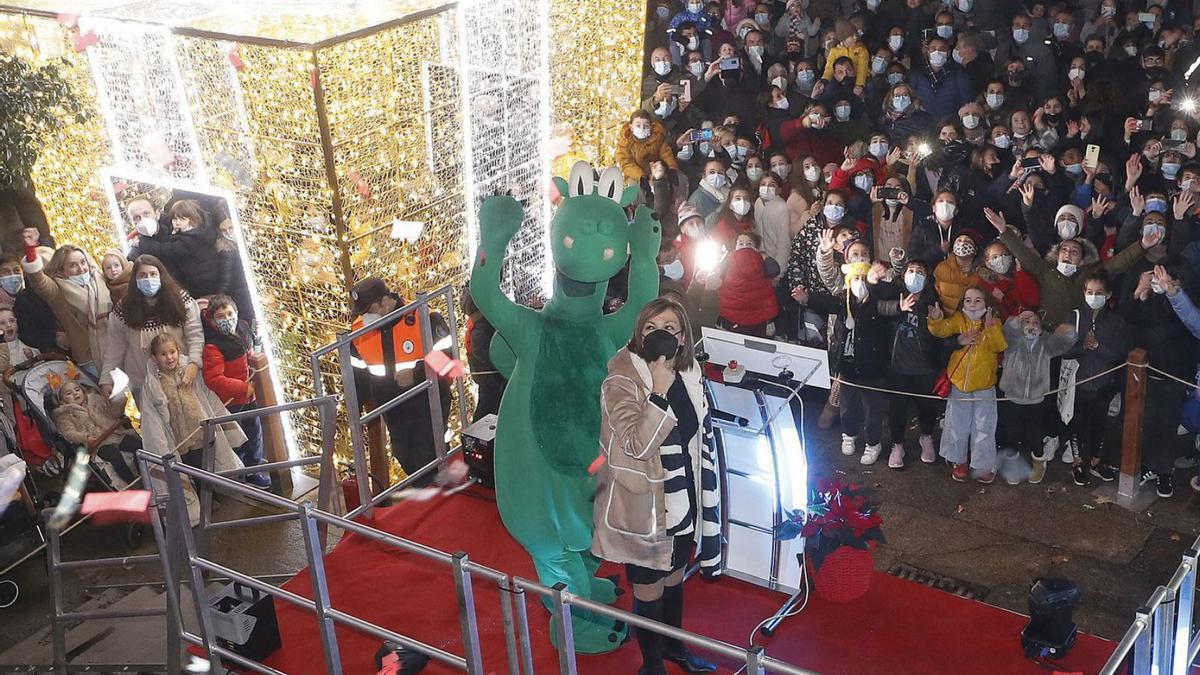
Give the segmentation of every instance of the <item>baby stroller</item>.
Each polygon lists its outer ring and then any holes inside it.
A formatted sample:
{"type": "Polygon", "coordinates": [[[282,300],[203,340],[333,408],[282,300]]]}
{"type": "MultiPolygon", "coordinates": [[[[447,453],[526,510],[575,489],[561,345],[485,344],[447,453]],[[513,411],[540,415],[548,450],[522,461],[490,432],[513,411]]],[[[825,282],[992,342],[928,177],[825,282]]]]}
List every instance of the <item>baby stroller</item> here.
{"type": "MultiPolygon", "coordinates": [[[[12,568],[37,554],[43,548],[47,538],[41,516],[42,509],[56,506],[64,486],[66,458],[74,458],[77,448],[58,432],[52,417],[55,386],[69,379],[92,391],[98,390],[98,384],[63,355],[43,354],[11,368],[3,374],[3,381],[11,395],[12,412],[0,415],[0,438],[6,443],[8,450],[24,460],[28,468],[19,492],[21,505],[14,503],[0,515],[0,554],[0,578],[12,568]]],[[[89,466],[88,491],[113,491],[123,486],[110,464],[93,453],[89,466]]],[[[126,529],[126,543],[131,548],[137,548],[145,538],[145,530],[140,524],[135,524],[126,529]]],[[[15,602],[15,582],[0,579],[0,608],[5,607],[9,594],[15,602]]]]}

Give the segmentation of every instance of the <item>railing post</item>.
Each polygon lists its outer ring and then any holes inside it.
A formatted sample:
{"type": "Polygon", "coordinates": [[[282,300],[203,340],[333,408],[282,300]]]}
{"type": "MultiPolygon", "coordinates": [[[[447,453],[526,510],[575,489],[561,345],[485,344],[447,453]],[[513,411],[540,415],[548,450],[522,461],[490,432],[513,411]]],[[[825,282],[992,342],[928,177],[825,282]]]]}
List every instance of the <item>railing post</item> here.
{"type": "Polygon", "coordinates": [[[1175,593],[1168,592],[1155,610],[1152,628],[1153,636],[1152,658],[1155,672],[1160,675],[1165,675],[1170,672],[1173,651],[1172,644],[1175,624],[1174,620],[1175,616],[1175,593]]]}
{"type": "Polygon", "coordinates": [[[221,667],[221,662],[215,651],[213,642],[215,633],[209,611],[207,590],[201,569],[192,561],[196,551],[195,541],[187,511],[185,492],[180,473],[173,468],[177,460],[171,454],[163,456],[163,470],[169,493],[167,507],[174,520],[183,541],[183,549],[179,561],[187,564],[191,577],[191,586],[199,627],[202,646],[213,670],[221,667]]]}
{"type": "Polygon", "coordinates": [[[521,648],[521,660],[525,675],[533,675],[533,661],[527,612],[527,606],[525,589],[515,581],[511,581],[514,589],[515,618],[519,644],[521,648]]]}
{"type": "Polygon", "coordinates": [[[1141,473],[1142,439],[1144,410],[1146,393],[1147,357],[1144,349],[1138,348],[1131,351],[1128,356],[1127,381],[1124,396],[1121,471],[1118,481],[1117,497],[1131,504],[1137,496],[1141,473]]]}
{"type": "Polygon", "coordinates": [[[182,657],[182,612],[180,604],[180,572],[178,551],[179,537],[170,528],[174,526],[165,502],[166,495],[158,494],[150,477],[150,463],[139,455],[136,459],[143,488],[151,493],[151,525],[159,552],[160,563],[164,574],[163,580],[166,609],[167,632],[166,664],[168,673],[181,672],[180,661],[182,657]]]}
{"type": "Polygon", "coordinates": [[[575,652],[570,605],[565,602],[565,595],[567,587],[565,583],[559,582],[553,586],[552,609],[552,629],[557,632],[560,670],[560,675],[576,675],[575,652]]]}
{"type": "MultiPolygon", "coordinates": [[[[336,466],[334,462],[336,426],[336,401],[325,401],[318,406],[318,410],[322,441],[321,454],[318,482],[318,494],[317,503],[318,509],[328,512],[333,512],[332,506],[334,490],[336,489],[336,466]]],[[[318,530],[322,552],[328,547],[328,525],[322,520],[318,525],[318,530]]]]}
{"type": "MultiPolygon", "coordinates": [[[[61,559],[61,537],[58,527],[50,526],[48,534],[48,553],[47,557],[48,575],[54,614],[52,618],[52,638],[53,660],[56,675],[67,675],[67,663],[65,633],[66,628],[58,618],[65,612],[65,600],[62,585],[62,576],[59,566],[61,559]]],[[[51,509],[45,509],[43,522],[50,522],[51,509]]]]}
{"type": "MultiPolygon", "coordinates": [[[[432,386],[427,389],[428,401],[430,408],[430,420],[436,455],[439,459],[444,458],[447,452],[445,437],[446,433],[445,421],[441,408],[441,395],[437,374],[424,360],[433,346],[433,336],[428,302],[424,302],[418,309],[419,327],[422,341],[421,356],[426,378],[431,381],[432,386]]],[[[423,301],[426,296],[419,296],[423,301]]]]}
{"type": "MultiPolygon", "coordinates": [[[[366,461],[363,432],[358,394],[356,386],[354,369],[351,363],[349,345],[340,345],[337,350],[342,377],[344,394],[351,439],[351,446],[359,496],[361,505],[365,506],[370,503],[370,475],[366,461]]],[[[368,509],[363,514],[369,516],[372,509],[368,509]]],[[[342,340],[345,334],[339,334],[338,339],[342,340]]]]}
{"type": "Polygon", "coordinates": [[[1190,648],[1197,561],[1200,554],[1195,548],[1191,548],[1183,554],[1182,566],[1186,568],[1186,572],[1176,596],[1176,620],[1172,671],[1173,675],[1187,675],[1189,671],[1189,657],[1190,648]]]}
{"type": "Polygon", "coordinates": [[[507,576],[498,583],[500,605],[504,632],[508,670],[511,675],[520,675],[520,653],[516,643],[515,624],[513,612],[512,597],[513,590],[511,577],[507,576]]]}
{"type": "Polygon", "coordinates": [[[481,651],[471,576],[467,567],[468,557],[466,553],[459,551],[452,556],[452,564],[464,652],[468,675],[482,675],[483,671],[481,651]]]}
{"type": "Polygon", "coordinates": [[[321,635],[323,654],[326,665],[326,672],[330,675],[340,675],[342,671],[341,662],[334,622],[328,613],[331,607],[328,585],[324,564],[324,554],[314,518],[310,514],[312,507],[311,502],[305,502],[299,506],[301,531],[304,539],[309,568],[309,575],[313,589],[313,599],[318,626],[321,635]]]}
{"type": "Polygon", "coordinates": [[[746,667],[745,672],[749,675],[765,675],[765,669],[763,662],[765,655],[764,647],[756,645],[746,651],[746,667]]]}

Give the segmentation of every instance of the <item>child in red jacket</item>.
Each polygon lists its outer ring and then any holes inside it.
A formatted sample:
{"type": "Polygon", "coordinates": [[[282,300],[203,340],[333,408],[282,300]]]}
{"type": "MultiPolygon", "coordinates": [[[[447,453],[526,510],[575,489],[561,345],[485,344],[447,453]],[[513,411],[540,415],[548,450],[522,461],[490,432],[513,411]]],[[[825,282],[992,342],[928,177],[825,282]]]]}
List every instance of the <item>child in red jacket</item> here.
{"type": "Polygon", "coordinates": [[[721,285],[718,293],[720,322],[723,327],[743,334],[760,337],[769,337],[768,325],[777,317],[779,308],[771,278],[779,275],[779,264],[758,251],[762,239],[755,232],[744,232],[737,235],[735,242],[735,250],[729,255],[721,285]]]}
{"type": "MultiPolygon", "coordinates": [[[[252,344],[248,323],[238,320],[238,308],[234,300],[227,295],[218,294],[210,297],[208,307],[201,313],[205,340],[203,351],[203,375],[205,383],[225,405],[230,413],[257,409],[256,392],[250,377],[248,355],[252,344]]],[[[263,463],[262,431],[259,418],[253,417],[238,421],[248,441],[234,450],[245,466],[250,467],[263,463]]],[[[271,484],[270,475],[263,473],[246,474],[246,481],[258,487],[269,488],[271,484]]]]}

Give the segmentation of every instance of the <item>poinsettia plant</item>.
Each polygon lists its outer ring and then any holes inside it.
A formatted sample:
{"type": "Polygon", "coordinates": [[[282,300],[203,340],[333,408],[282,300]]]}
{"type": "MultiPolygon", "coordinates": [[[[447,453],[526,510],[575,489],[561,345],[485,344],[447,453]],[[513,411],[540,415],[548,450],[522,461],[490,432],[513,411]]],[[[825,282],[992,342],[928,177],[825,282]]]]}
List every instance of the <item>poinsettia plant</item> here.
{"type": "Polygon", "coordinates": [[[789,513],[788,518],[775,527],[775,537],[780,540],[789,540],[799,536],[805,537],[805,552],[810,558],[815,569],[819,569],[826,557],[841,546],[850,546],[864,550],[868,549],[871,541],[883,543],[885,539],[881,529],[882,519],[878,512],[878,508],[871,500],[871,492],[864,487],[856,484],[845,484],[835,479],[813,489],[807,515],[799,510],[789,513]]]}

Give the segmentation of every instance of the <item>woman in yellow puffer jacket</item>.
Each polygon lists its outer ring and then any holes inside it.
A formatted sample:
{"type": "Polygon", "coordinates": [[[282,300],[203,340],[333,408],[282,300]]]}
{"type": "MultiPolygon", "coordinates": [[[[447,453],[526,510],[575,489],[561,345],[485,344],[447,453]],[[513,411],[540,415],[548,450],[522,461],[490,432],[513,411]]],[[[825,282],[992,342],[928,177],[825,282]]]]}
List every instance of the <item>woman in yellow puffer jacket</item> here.
{"type": "Polygon", "coordinates": [[[943,318],[941,308],[935,306],[930,309],[928,328],[934,337],[945,338],[958,334],[961,347],[952,354],[946,370],[951,384],[939,454],[953,465],[952,478],[960,482],[966,481],[972,469],[976,471],[978,482],[990,484],[996,476],[996,442],[997,406],[995,388],[998,377],[999,355],[1008,347],[1000,324],[989,307],[986,293],[979,286],[971,286],[965,291],[960,311],[943,318]],[[971,462],[968,467],[968,448],[971,462]]]}

